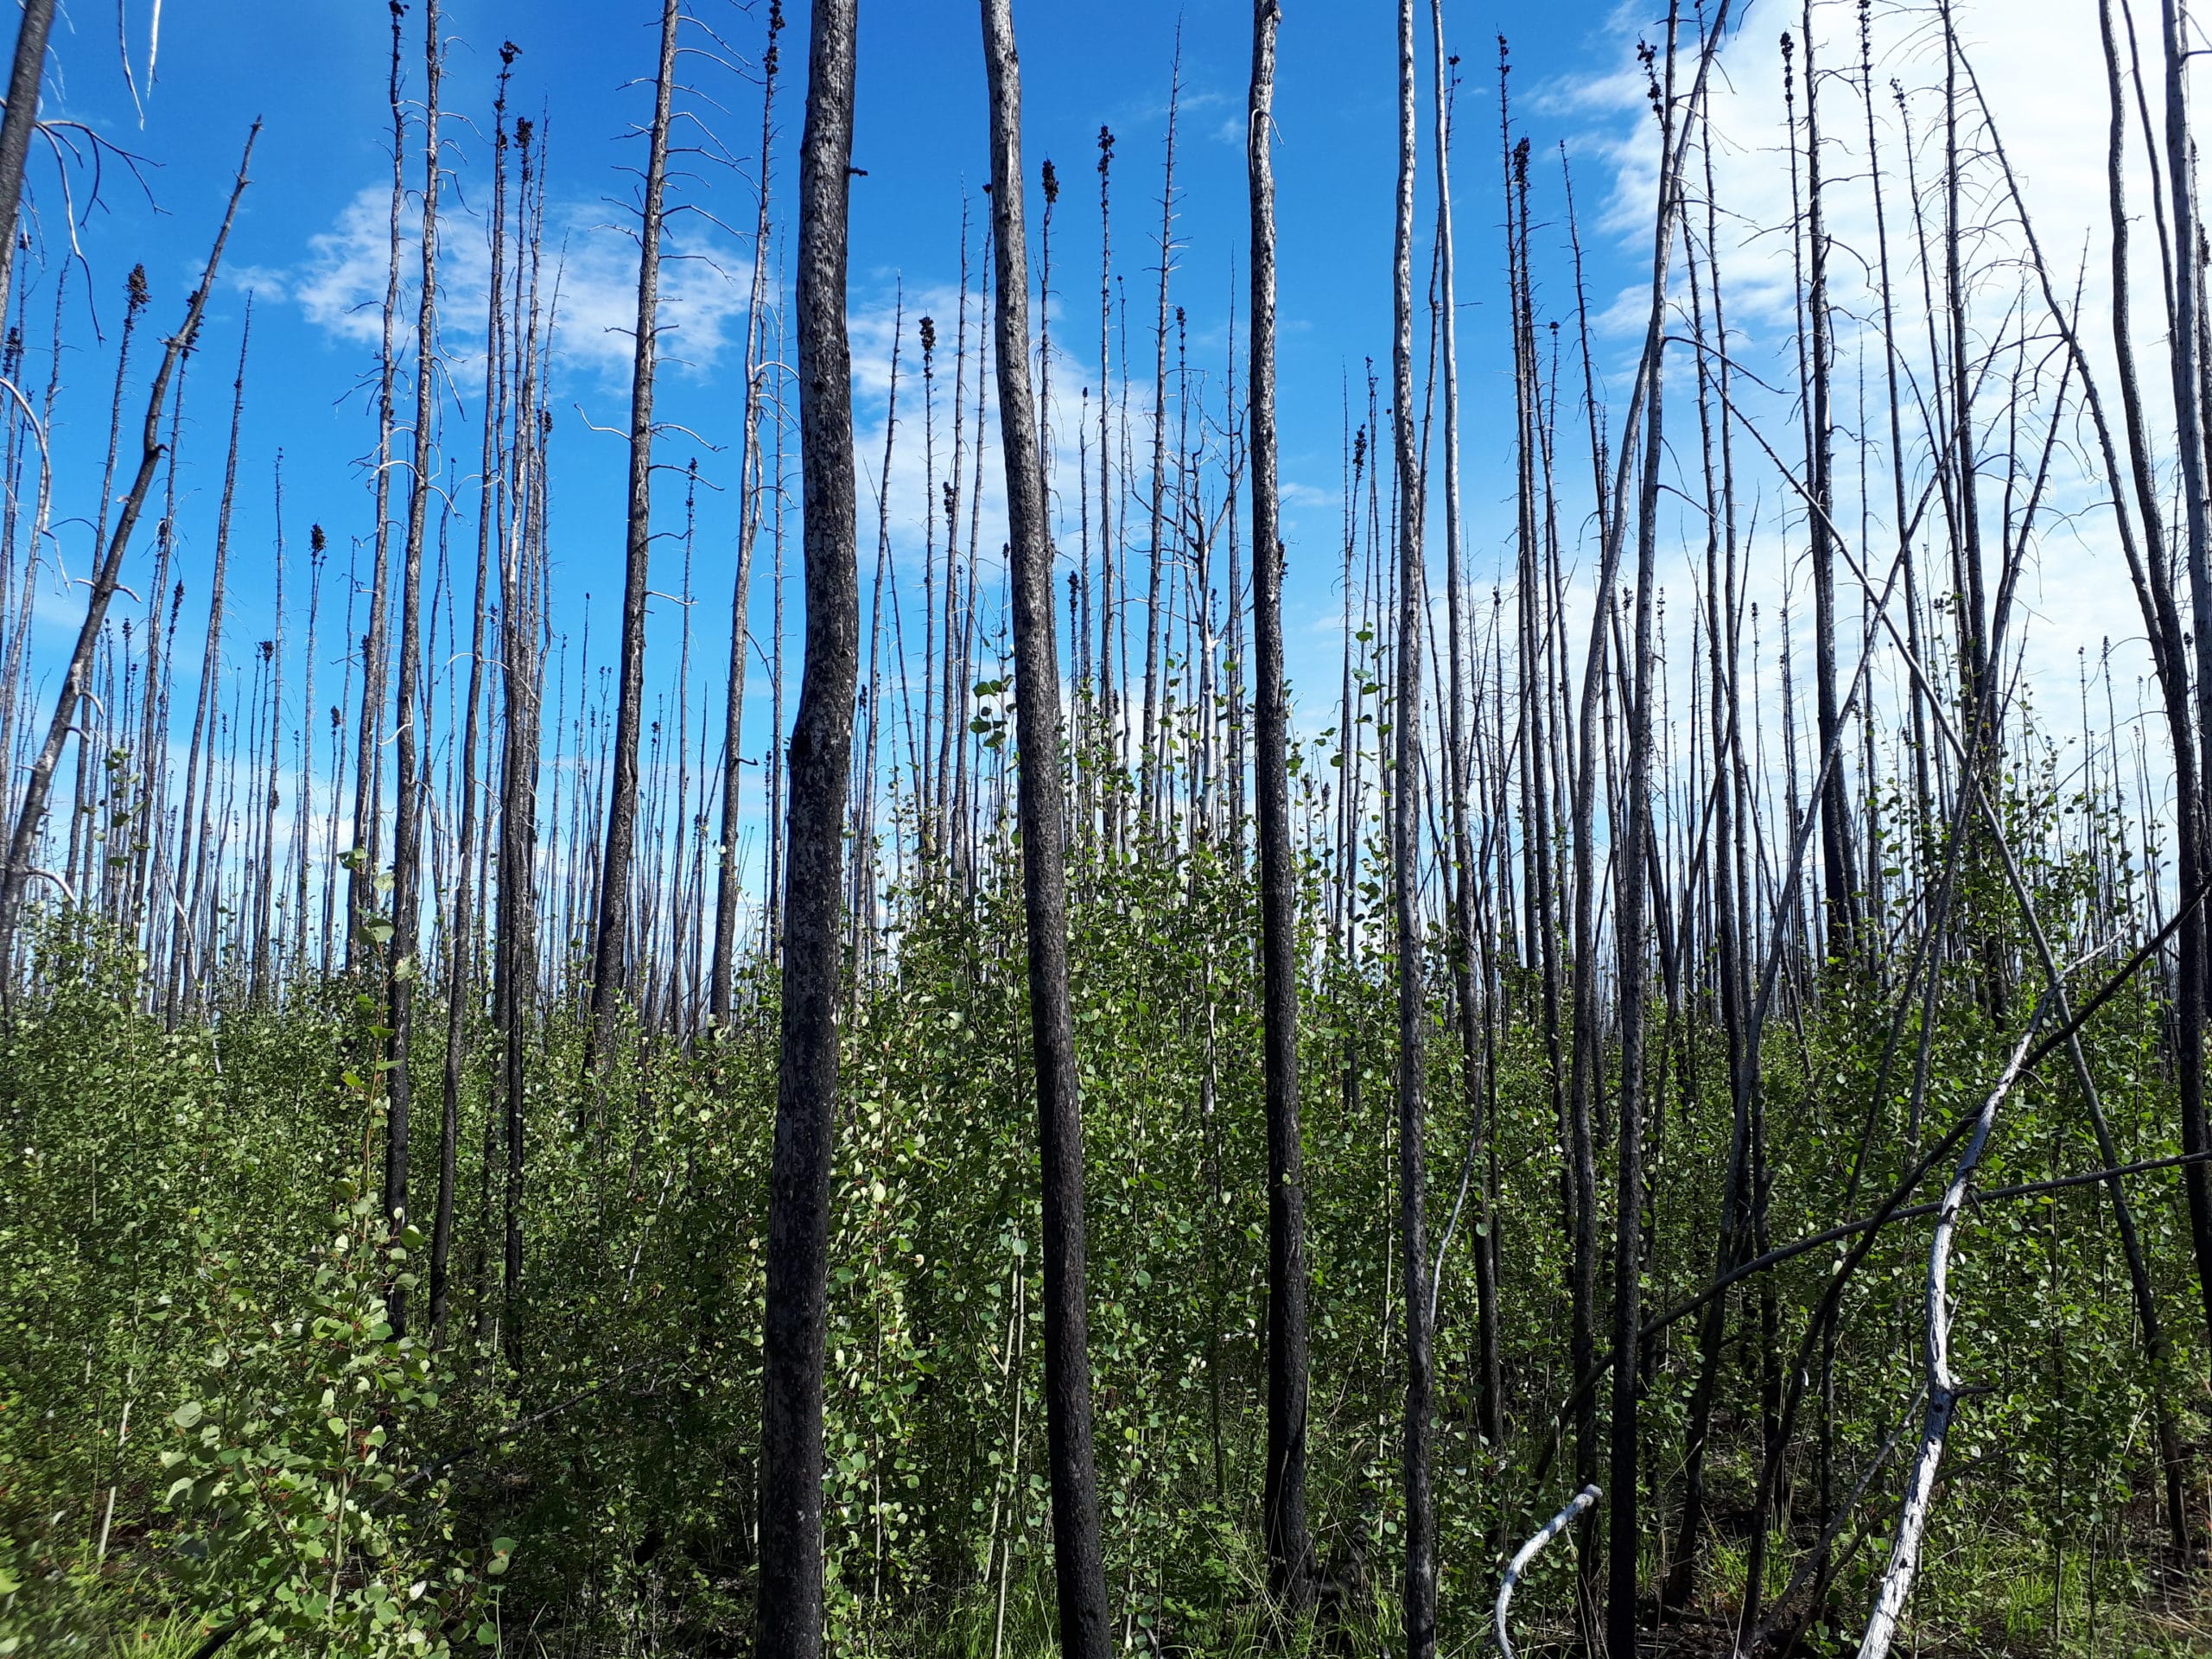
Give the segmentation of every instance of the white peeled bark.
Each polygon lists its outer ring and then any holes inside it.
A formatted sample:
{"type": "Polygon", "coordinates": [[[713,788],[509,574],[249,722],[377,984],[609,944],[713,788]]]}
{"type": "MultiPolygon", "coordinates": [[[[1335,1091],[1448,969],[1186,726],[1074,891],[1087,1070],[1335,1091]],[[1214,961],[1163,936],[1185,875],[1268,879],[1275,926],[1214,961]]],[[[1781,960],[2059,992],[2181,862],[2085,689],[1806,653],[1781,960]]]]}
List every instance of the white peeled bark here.
{"type": "Polygon", "coordinates": [[[1961,1394],[1950,1363],[1951,1310],[1948,1300],[1948,1274],[1959,1217],[2000,1107],[2018,1082],[2035,1034],[2053,997],[2046,993],[2019,1039],[2005,1069],[1984,1103],[1939,1205],[1929,1254],[1926,1293],[1927,1410],[1920,1446],[1908,1480],[1890,1562],[1883,1573],[1859,1653],[1859,1659],[1885,1659],[1916,1580],[1938,1469],[1961,1394]]]}
{"type": "Polygon", "coordinates": [[[1595,1483],[1585,1485],[1567,1505],[1519,1548],[1511,1559],[1504,1573],[1494,1606],[1494,1629],[1502,1659],[1515,1659],[1515,1650],[1509,1634],[1508,1616],[1510,1600],[1522,1574],[1538,1554],[1581,1514],[1603,1496],[1595,1483]]]}

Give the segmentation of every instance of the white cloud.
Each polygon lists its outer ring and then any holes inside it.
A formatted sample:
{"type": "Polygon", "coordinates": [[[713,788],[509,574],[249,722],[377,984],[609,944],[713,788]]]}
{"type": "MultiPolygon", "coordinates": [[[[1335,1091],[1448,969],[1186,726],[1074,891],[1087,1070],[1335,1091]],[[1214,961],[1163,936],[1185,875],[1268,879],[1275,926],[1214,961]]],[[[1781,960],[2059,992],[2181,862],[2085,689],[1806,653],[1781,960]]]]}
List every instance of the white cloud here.
{"type": "MultiPolygon", "coordinates": [[[[2055,419],[2058,445],[2024,564],[2015,641],[2045,713],[2073,706],[2080,658],[2114,641],[2114,675],[2123,686],[2145,667],[2141,618],[2120,558],[2101,468],[2075,385],[2063,416],[2056,411],[2060,362],[1993,136],[2011,166],[2057,291],[2069,302],[2080,282],[2082,338],[2117,423],[2109,283],[2104,75],[2095,7],[2059,0],[1961,5],[1961,131],[1970,356],[1993,378],[1976,397],[1982,520],[1993,588],[2005,531],[2031,491],[2055,419]],[[2025,390],[2018,425],[2003,417],[2014,375],[2025,390]]],[[[1745,7],[1713,81],[1713,196],[1739,412],[1791,471],[1802,467],[1802,414],[1796,401],[1799,276],[1789,226],[1806,185],[1792,174],[1781,35],[1792,34],[1799,168],[1806,89],[1802,8],[1745,7]]],[[[1821,0],[1813,8],[1836,353],[1837,522],[1881,578],[1894,537],[1875,219],[1855,3],[1821,0]]],[[[1621,67],[1547,85],[1523,104],[1542,163],[1545,130],[1568,130],[1586,247],[1606,246],[1633,276],[1613,294],[1592,292],[1617,420],[1645,323],[1658,136],[1632,43],[1652,30],[1648,6],[1615,13],[1621,67]]],[[[1943,48],[1931,5],[1885,7],[1873,16],[1874,130],[1908,404],[1932,378],[1921,283],[1942,290],[1942,271],[1923,272],[1916,209],[1941,260],[1943,48]]],[[[1744,523],[1758,499],[1758,530],[1745,540],[1749,593],[1764,615],[1770,686],[1787,603],[1796,670],[1810,685],[1811,621],[1802,500],[1740,426],[1737,454],[1744,523]]],[[[2139,223],[2132,296],[2153,432],[2172,429],[2163,369],[2164,306],[2149,226],[2139,223]]],[[[1699,493],[1688,353],[1669,355],[1675,452],[1669,481],[1699,493]]],[[[1672,624],[1687,639],[1688,596],[1700,582],[1703,532],[1687,511],[1662,581],[1678,597],[1672,624]]],[[[1926,485],[1939,443],[1909,406],[1904,436],[1911,493],[1926,485]]],[[[1948,590],[1949,550],[1933,515],[1922,533],[1923,587],[1948,590]]],[[[2128,166],[2132,211],[2146,210],[2151,182],[2138,135],[2128,166]]],[[[1688,298],[1678,251],[1670,329],[1687,335],[1688,298]]],[[[1538,182],[1540,215],[1560,200],[1557,161],[1538,182]]],[[[1690,187],[1704,236],[1702,157],[1694,157],[1690,187]]],[[[1860,601],[1844,572],[1846,632],[1860,601]]]]}
{"type": "MultiPolygon", "coordinates": [[[[638,276],[638,238],[601,203],[556,204],[544,237],[541,279],[544,300],[556,308],[556,365],[614,378],[626,374],[632,359],[638,276]]],[[[327,228],[308,237],[300,257],[286,265],[239,268],[230,280],[263,297],[295,305],[309,322],[340,341],[372,349],[380,340],[391,249],[389,188],[369,184],[352,196],[327,228]]],[[[675,216],[670,222],[661,273],[661,346],[664,364],[678,373],[704,373],[741,348],[750,270],[721,249],[702,222],[675,216]]],[[[490,254],[485,226],[475,219],[451,213],[440,225],[440,334],[450,353],[462,361],[481,352],[490,279],[490,254]]],[[[420,210],[410,201],[400,226],[400,335],[410,336],[420,268],[420,210]]],[[[509,248],[508,281],[516,251],[509,248]]]]}

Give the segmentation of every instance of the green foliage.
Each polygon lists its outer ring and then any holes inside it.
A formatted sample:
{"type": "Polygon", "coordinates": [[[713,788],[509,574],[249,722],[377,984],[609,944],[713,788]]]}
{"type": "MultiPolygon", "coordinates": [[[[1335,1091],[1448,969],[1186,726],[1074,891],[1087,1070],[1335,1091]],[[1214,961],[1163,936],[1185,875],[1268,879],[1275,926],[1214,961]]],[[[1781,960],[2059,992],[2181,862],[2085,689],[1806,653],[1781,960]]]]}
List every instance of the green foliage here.
{"type": "MultiPolygon", "coordinates": [[[[86,1656],[173,1618],[196,1633],[238,1624],[233,1648],[466,1655],[485,1640],[561,1656],[727,1649],[749,1622],[766,1197],[775,1088],[773,973],[747,976],[737,1025],[690,1046],[632,1029],[588,1096],[574,1012],[547,1008],[527,1053],[522,1278],[502,1282],[505,1152],[494,1033],[472,1021],[459,1112],[454,1302],[442,1348],[387,1327],[384,1292],[421,1271],[421,1238],[385,1235],[361,1176],[378,1162],[380,1003],[363,981],[296,987],[268,1006],[223,992],[218,1020],[169,1032],[140,1011],[134,963],[92,931],[63,925],[41,937],[52,988],[0,1040],[0,1107],[22,1160],[0,1171],[0,1642],[86,1656]]],[[[1204,844],[1083,864],[1071,945],[1084,1102],[1099,1484],[1118,1637],[1160,1650],[1389,1652],[1394,1643],[1402,1369],[1395,1213],[1394,962],[1353,896],[1332,916],[1317,864],[1306,866],[1301,1043],[1314,1349],[1309,1501],[1329,1590],[1313,1628],[1287,1631],[1268,1602],[1256,1535],[1266,1389],[1266,1216],[1254,892],[1236,857],[1204,844]]],[[[1052,1630],[1035,1128],[1019,889],[995,880],[897,894],[885,971],[854,986],[846,1016],[831,1225],[825,1517],[831,1637],[844,1654],[1012,1656],[1049,1651],[1052,1630]]],[[[1954,1271],[1960,1368],[1978,1389],[1960,1417],[1916,1616],[1930,1639],[2065,1651],[2090,1624],[2155,1650],[2147,1371],[2104,1190],[2088,1185],[1972,1211],[1954,1271]],[[2009,1586],[2001,1606],[1959,1565],[1976,1560],[2009,1586]]],[[[1497,1205],[1486,1228],[1465,1215],[1441,1260],[1437,1465],[1441,1617],[1455,1640],[1485,1628],[1499,1551],[1558,1504],[1573,1448],[1537,1471],[1571,1380],[1555,1077],[1540,982],[1502,935],[1497,1022],[1472,1069],[1453,1027],[1449,945],[1433,944],[1430,1215],[1439,1246],[1478,1110],[1497,1205]],[[1505,1439],[1476,1433],[1475,1250],[1497,1261],[1505,1439]]],[[[1833,1225],[1854,1178],[1861,1211],[1986,1090],[2033,988],[2002,873],[1966,865],[1961,901],[2011,977],[1955,950],[1929,1022],[1894,963],[1784,987],[1762,1060],[1771,1241],[1833,1225]],[[1927,1035],[1927,1090],[1915,1104],[1915,1046],[1927,1035]]],[[[1818,1345],[1768,1573],[1778,1593],[1808,1550],[1823,1484],[1847,1493],[1911,1406],[1925,1230],[1897,1227],[1846,1288],[1838,1344],[1818,1345]]],[[[1646,1305],[1664,1309],[1707,1282],[1732,1123],[1725,1034],[1697,987],[1652,1014],[1646,1305]]],[[[1728,1297],[1698,1618],[1722,1624],[1740,1599],[1765,1408],[1838,1260],[1812,1251],[1728,1297]]],[[[2095,818],[2027,777],[2008,798],[2015,843],[2063,957],[2139,922],[2097,912],[2088,864],[2113,856],[2095,818]]],[[[2111,1001],[2085,1046],[2122,1157],[2177,1151],[2155,987],[2111,1001]]],[[[2098,1155],[2069,1077],[2051,1067],[2009,1104],[1983,1176],[1987,1188],[2094,1167],[2098,1155]]],[[[2203,1338],[2175,1180],[2130,1184],[2171,1334],[2183,1434],[2201,1433],[2203,1338]]],[[[1654,1343],[1642,1419],[1656,1491],[1647,1574],[1674,1559],[1672,1507],[1697,1359],[1694,1321],[1654,1343]]],[[[1897,1464],[1869,1477],[1824,1618],[1848,1627],[1885,1548],[1897,1464]]],[[[1531,1574],[1515,1615],[1536,1647],[1573,1629],[1572,1540],[1531,1574]]],[[[416,1020],[417,1148],[442,1069],[442,1020],[416,1020]]],[[[1946,849],[1896,840],[1895,930],[1946,849]]],[[[410,1214],[429,1214],[436,1160],[418,1156],[410,1214]]]]}
{"type": "Polygon", "coordinates": [[[179,1586],[211,1630],[237,1630],[231,1645],[245,1653],[300,1643],[367,1656],[448,1654],[459,1630],[489,1646],[496,1631],[485,1581],[505,1570],[514,1541],[499,1538],[483,1550],[456,1551],[451,1519],[434,1492],[416,1496],[404,1471],[423,1421],[439,1405],[431,1355],[412,1338],[395,1338],[383,1307],[388,1287],[413,1284],[404,1263],[422,1242],[411,1228],[393,1239],[378,1222],[376,1205],[346,1183],[337,1194],[333,1236],[319,1253],[310,1281],[289,1306],[273,1306],[253,1292],[238,1256],[211,1250],[198,1269],[204,1288],[195,1324],[206,1344],[200,1388],[169,1412],[170,1442],[159,1454],[168,1481],[160,1505],[175,1519],[168,1549],[179,1586]]]}

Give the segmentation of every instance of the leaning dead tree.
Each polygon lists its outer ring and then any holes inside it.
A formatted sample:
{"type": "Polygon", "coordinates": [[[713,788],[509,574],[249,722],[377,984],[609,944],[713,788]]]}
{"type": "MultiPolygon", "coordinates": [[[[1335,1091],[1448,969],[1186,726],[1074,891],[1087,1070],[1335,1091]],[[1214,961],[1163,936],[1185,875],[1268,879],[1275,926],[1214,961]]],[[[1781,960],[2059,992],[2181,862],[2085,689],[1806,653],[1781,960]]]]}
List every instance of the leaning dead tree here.
{"type": "Polygon", "coordinates": [[[1512,1597],[1524,1573],[1549,1543],[1603,1497],[1598,1485],[1586,1485],[1555,1515],[1519,1547],[1505,1568],[1493,1606],[1493,1632],[1503,1659],[1515,1659],[1516,1650],[1510,1637],[1509,1614],[1512,1597]]]}
{"type": "Polygon", "coordinates": [[[10,842],[6,868],[0,872],[0,962],[9,961],[26,880],[36,873],[37,847],[56,766],[77,721],[80,702],[86,691],[107,611],[120,582],[123,563],[165,451],[160,435],[160,416],[173,379],[200,325],[248,179],[247,173],[260,124],[251,127],[225,213],[198,284],[188,299],[182,324],[165,343],[164,354],[149,391],[139,463],[95,571],[85,614],[68,660],[44,739],[31,762],[10,842]]]}
{"type": "Polygon", "coordinates": [[[0,244],[0,305],[10,292],[16,238],[15,232],[23,191],[31,137],[36,126],[45,55],[56,10],[55,0],[24,0],[9,82],[5,111],[0,113],[0,224],[8,232],[0,244]]]}
{"type": "Polygon", "coordinates": [[[1920,1447],[1910,1471],[1889,1563],[1878,1582],[1875,1601],[1859,1651],[1859,1659],[1886,1659],[1920,1567],[1921,1552],[1945,1443],[1963,1392],[1952,1369],[1950,1339],[1953,1313],[1948,1287],[1949,1266],[1962,1211],[2000,1108],[2020,1080],[2044,1012],[2053,999],[2047,995],[2017,1041],[2010,1060],[1972,1121],[1971,1130],[1937,1210],[1936,1231],[1929,1251],[1924,1313],[1927,1404],[1920,1447]]]}

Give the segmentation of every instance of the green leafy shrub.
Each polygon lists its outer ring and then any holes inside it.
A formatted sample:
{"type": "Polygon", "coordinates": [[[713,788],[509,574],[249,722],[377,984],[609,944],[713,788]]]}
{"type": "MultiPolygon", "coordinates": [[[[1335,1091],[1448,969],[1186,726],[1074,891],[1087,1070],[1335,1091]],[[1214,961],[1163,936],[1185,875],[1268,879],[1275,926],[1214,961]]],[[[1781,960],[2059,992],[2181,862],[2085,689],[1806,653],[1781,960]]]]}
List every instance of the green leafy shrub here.
{"type": "Polygon", "coordinates": [[[408,1453],[439,1401],[433,1356],[420,1342],[394,1334],[385,1305],[387,1286],[412,1286],[405,1261],[419,1243],[411,1228],[395,1236],[379,1223],[377,1205],[349,1180],[340,1187],[334,1236],[319,1251],[307,1294],[293,1307],[278,1306],[250,1288],[238,1255],[210,1249],[200,1268],[209,1302],[203,1317],[209,1338],[200,1389],[168,1414],[175,1442],[160,1454],[170,1478],[162,1503],[177,1520],[170,1550],[176,1575],[209,1632],[234,1631],[229,1645],[245,1653],[298,1643],[362,1656],[449,1654],[455,1643],[492,1644],[497,1617],[488,1581],[505,1570],[514,1544],[502,1538],[480,1549],[460,1548],[425,1466],[410,1473],[408,1453]]]}

